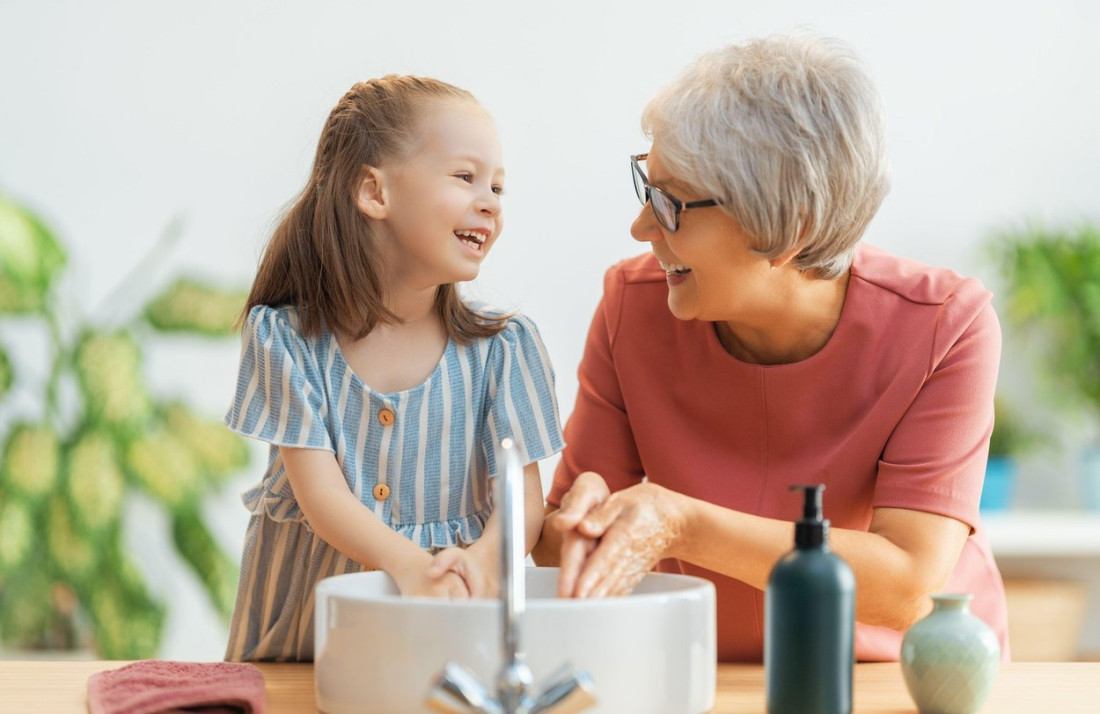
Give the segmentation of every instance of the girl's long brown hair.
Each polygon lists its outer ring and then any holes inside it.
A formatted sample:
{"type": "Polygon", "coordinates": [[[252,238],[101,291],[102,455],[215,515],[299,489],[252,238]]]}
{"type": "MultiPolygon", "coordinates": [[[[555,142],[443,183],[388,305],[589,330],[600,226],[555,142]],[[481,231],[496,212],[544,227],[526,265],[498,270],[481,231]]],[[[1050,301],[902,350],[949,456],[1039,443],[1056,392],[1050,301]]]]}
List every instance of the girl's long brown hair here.
{"type": "MultiPolygon", "coordinates": [[[[425,106],[442,100],[477,102],[469,92],[441,81],[422,77],[391,75],[355,84],[334,107],[324,125],[307,185],[282,218],[266,247],[241,318],[257,305],[298,307],[303,333],[317,337],[323,325],[359,340],[380,323],[397,323],[401,320],[386,307],[379,275],[382,268],[375,253],[370,221],[359,211],[355,199],[364,168],[404,156],[414,145],[416,124],[425,106]]],[[[436,309],[450,338],[462,343],[501,332],[507,318],[478,314],[462,301],[454,284],[445,284],[438,287],[436,309]]]]}

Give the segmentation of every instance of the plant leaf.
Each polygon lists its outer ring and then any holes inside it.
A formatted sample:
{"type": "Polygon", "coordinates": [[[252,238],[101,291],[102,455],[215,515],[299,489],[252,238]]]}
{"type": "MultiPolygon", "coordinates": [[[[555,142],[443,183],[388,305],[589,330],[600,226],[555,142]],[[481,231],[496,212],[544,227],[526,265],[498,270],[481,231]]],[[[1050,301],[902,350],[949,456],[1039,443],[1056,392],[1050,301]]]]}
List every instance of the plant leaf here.
{"type": "Polygon", "coordinates": [[[157,329],[166,332],[179,332],[217,336],[225,336],[233,334],[247,295],[244,291],[223,289],[191,278],[182,278],[177,280],[147,306],[145,316],[149,323],[157,329]]]}
{"type": "Polygon", "coordinates": [[[235,604],[238,570],[235,564],[215,541],[201,517],[197,505],[193,502],[176,509],[173,514],[172,535],[178,551],[190,565],[205,587],[218,611],[227,619],[231,616],[235,604]]]}
{"type": "Polygon", "coordinates": [[[44,311],[48,293],[66,261],[65,253],[56,237],[34,214],[22,206],[0,195],[0,313],[38,313],[44,311]]]}
{"type": "Polygon", "coordinates": [[[0,402],[8,394],[13,384],[15,376],[10,359],[6,351],[0,345],[0,402]]]}

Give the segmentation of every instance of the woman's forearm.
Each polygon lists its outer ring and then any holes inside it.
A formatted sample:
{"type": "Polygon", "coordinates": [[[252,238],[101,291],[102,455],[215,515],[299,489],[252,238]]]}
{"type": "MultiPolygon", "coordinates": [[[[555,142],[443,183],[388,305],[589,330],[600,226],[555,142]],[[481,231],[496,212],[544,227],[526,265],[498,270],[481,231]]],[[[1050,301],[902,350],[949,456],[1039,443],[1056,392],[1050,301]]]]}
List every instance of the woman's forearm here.
{"type": "MultiPolygon", "coordinates": [[[[857,620],[868,624],[904,630],[931,607],[928,595],[942,587],[950,574],[965,541],[969,529],[959,521],[933,514],[901,509],[876,509],[869,532],[837,528],[830,531],[830,545],[852,568],[857,584],[857,620]]],[[[793,523],[742,513],[674,493],[673,498],[684,499],[685,529],[670,550],[669,555],[739,580],[759,589],[764,589],[774,564],[793,547],[793,523]]]]}

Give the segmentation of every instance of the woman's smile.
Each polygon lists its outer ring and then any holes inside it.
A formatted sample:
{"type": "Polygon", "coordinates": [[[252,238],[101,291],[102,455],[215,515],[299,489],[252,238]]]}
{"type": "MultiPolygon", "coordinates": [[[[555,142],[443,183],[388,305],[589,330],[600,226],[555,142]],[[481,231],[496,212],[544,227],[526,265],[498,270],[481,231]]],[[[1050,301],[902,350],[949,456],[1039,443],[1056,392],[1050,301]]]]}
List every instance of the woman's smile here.
{"type": "Polygon", "coordinates": [[[691,272],[691,268],[685,265],[678,263],[668,263],[658,259],[660,266],[666,273],[667,282],[670,287],[678,285],[685,281],[691,272]]]}

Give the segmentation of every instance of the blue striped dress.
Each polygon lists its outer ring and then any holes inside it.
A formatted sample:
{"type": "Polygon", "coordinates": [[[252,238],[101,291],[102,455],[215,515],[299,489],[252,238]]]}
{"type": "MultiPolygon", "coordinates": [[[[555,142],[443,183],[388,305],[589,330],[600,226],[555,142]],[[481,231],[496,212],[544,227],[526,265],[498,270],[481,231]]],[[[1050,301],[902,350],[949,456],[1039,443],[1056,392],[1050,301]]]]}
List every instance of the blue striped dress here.
{"type": "MultiPolygon", "coordinates": [[[[233,431],[270,443],[268,466],[261,482],[242,495],[251,514],[243,551],[239,586],[226,655],[229,660],[309,661],[313,658],[313,598],[315,583],[328,576],[362,570],[362,566],[332,548],[312,532],[292,492],[280,453],[282,445],[332,451],[352,492],[386,524],[428,551],[470,544],[478,539],[491,511],[489,477],[498,473],[500,440],[511,437],[526,464],[548,457],[563,447],[551,365],[534,323],[521,314],[510,317],[501,333],[463,345],[450,340],[438,365],[424,383],[397,393],[379,393],[364,383],[347,364],[333,335],[326,330],[316,339],[302,334],[295,308],[258,306],[250,311],[243,330],[241,362],[235,397],[224,421],[233,431]],[[389,487],[389,496],[379,501],[373,494],[378,483],[389,487]]],[[[482,314],[495,314],[483,305],[471,305],[482,314]]]]}

